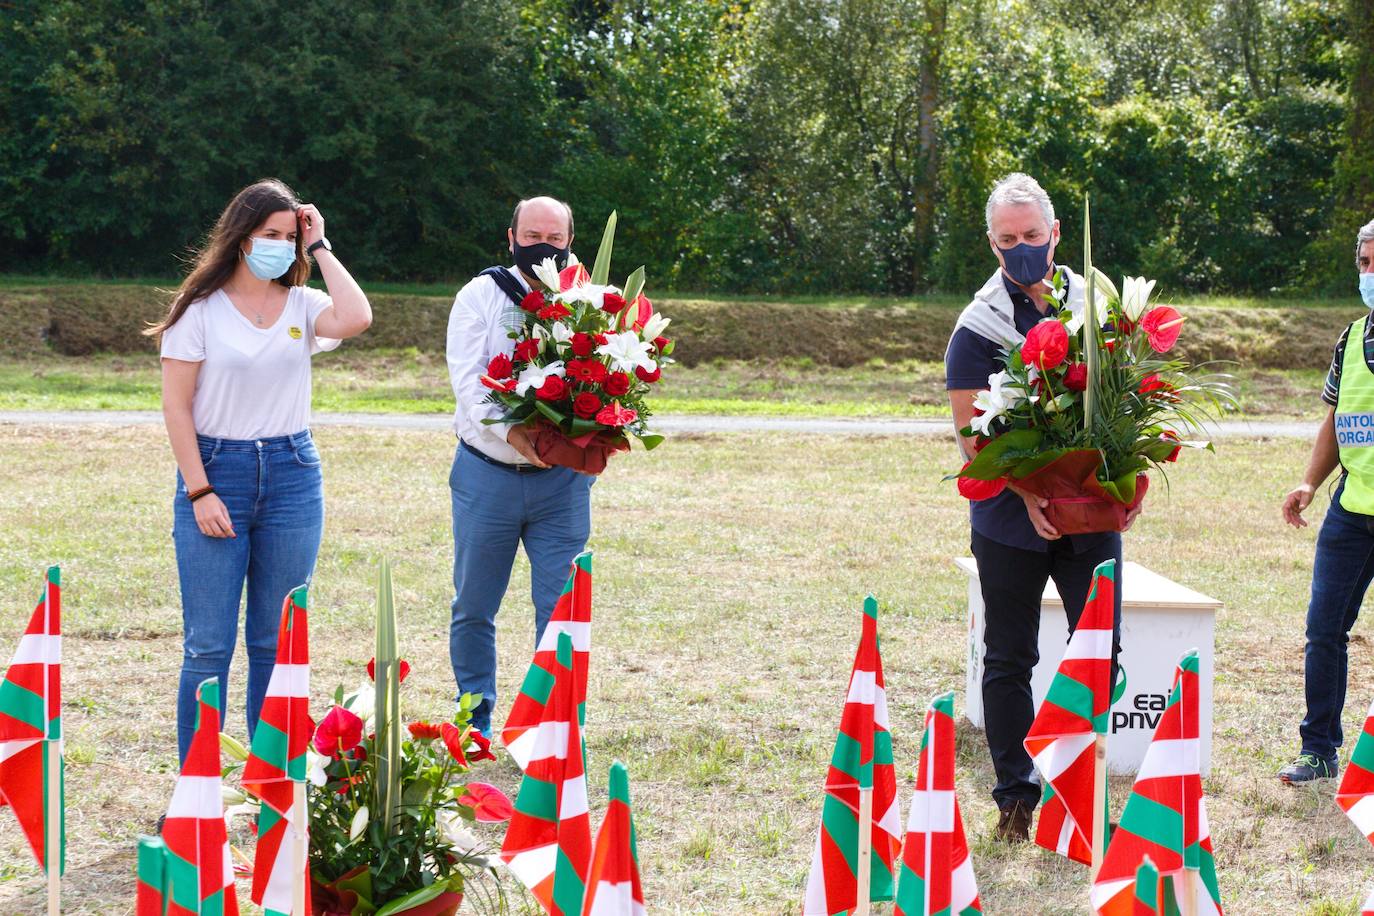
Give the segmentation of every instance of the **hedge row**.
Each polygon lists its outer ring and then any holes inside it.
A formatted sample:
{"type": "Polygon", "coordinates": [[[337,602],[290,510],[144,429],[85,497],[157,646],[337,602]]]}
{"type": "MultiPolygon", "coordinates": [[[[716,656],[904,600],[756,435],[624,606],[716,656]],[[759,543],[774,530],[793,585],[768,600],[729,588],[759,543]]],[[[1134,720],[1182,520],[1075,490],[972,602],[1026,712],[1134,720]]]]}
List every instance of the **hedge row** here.
{"type": "MultiPolygon", "coordinates": [[[[848,367],[874,360],[940,360],[958,308],[941,305],[826,307],[770,302],[707,302],[696,300],[662,300],[657,306],[674,321],[669,334],[679,342],[674,356],[688,365],[718,360],[808,359],[819,365],[848,367]]],[[[0,355],[14,357],[37,356],[50,351],[76,357],[99,352],[154,353],[156,344],[140,330],[163,314],[168,294],[148,286],[72,285],[0,290],[0,314],[8,330],[0,339],[0,355]]],[[[1354,316],[1348,309],[1308,308],[1209,308],[1184,309],[1190,320],[1180,345],[1193,360],[1229,360],[1257,368],[1314,368],[1326,365],[1338,334],[1354,316]]],[[[349,346],[443,352],[450,298],[378,294],[371,297],[375,315],[373,328],[349,346]]]]}

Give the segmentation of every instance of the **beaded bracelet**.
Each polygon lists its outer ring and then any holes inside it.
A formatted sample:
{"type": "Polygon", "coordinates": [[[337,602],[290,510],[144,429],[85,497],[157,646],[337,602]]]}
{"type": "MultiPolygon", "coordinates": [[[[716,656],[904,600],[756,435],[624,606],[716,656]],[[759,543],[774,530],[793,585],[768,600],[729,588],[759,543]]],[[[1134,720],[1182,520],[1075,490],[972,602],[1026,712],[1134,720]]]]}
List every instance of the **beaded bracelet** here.
{"type": "Polygon", "coordinates": [[[215,492],[213,487],[207,484],[206,486],[195,491],[187,494],[190,502],[193,503],[199,499],[214,492],[215,492]]]}

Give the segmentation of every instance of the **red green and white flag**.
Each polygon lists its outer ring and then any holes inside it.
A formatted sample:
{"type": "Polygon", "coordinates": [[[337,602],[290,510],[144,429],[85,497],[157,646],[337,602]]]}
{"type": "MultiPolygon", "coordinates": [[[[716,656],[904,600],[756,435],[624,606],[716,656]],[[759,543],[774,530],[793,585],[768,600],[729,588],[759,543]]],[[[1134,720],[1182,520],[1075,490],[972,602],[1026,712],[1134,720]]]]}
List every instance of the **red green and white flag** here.
{"type": "Polygon", "coordinates": [[[579,726],[585,727],[585,706],[587,687],[592,605],[592,552],[585,552],[574,558],[569,578],[545,628],[519,693],[513,703],[502,732],[502,740],[511,756],[523,770],[528,768],[539,723],[543,721],[550,691],[553,685],[560,634],[567,634],[571,638],[573,650],[572,672],[579,726]]]}
{"type": "MultiPolygon", "coordinates": [[[[257,823],[257,839],[251,900],[263,907],[265,916],[291,916],[293,901],[293,842],[297,828],[308,837],[308,824],[293,824],[294,786],[306,781],[306,754],[315,726],[309,714],[309,652],[307,588],[301,585],[285,598],[280,619],[276,659],[242,776],[243,789],[261,800],[257,823]]],[[[308,916],[310,904],[308,862],[303,863],[307,913],[294,916],[308,916]]]]}
{"type": "Polygon", "coordinates": [[[1036,844],[1086,864],[1090,864],[1095,817],[1105,815],[1094,811],[1095,735],[1107,733],[1111,693],[1111,669],[1115,607],[1115,560],[1108,560],[1097,566],[1086,602],[1063,658],[1023,744],[1044,779],[1044,807],[1035,838],[1036,844]]]}
{"type": "Polygon", "coordinates": [[[1374,916],[1374,891],[1371,891],[1369,895],[1361,906],[1361,916],[1374,916]]]}
{"type": "Polygon", "coordinates": [[[908,818],[895,910],[897,916],[968,916],[982,912],[955,790],[955,740],[952,691],[935,698],[927,710],[919,757],[915,789],[908,818]]]}
{"type": "Polygon", "coordinates": [[[167,848],[168,905],[167,916],[237,916],[238,908],[221,792],[219,686],[217,678],[202,681],[197,690],[198,715],[195,732],[179,775],[163,826],[162,836],[167,848]]]}
{"type": "Polygon", "coordinates": [[[806,916],[830,916],[850,912],[858,903],[857,867],[861,789],[872,791],[870,902],[894,899],[894,869],[901,843],[901,825],[878,635],[876,599],[870,596],[864,602],[861,637],[850,678],[848,692],[826,781],[821,821],[802,908],[806,916]]]}
{"type": "Polygon", "coordinates": [[[631,809],[628,776],[623,764],[617,761],[611,767],[609,777],[609,805],[597,835],[590,868],[587,893],[581,916],[645,916],[646,911],[639,873],[636,836],[631,809]]]}
{"type": "Polygon", "coordinates": [[[54,793],[47,784],[50,755],[57,755],[61,774],[61,596],[59,567],[53,566],[46,573],[43,592],[0,686],[0,806],[10,806],[40,867],[47,871],[47,848],[50,829],[60,830],[59,843],[63,853],[58,873],[65,869],[65,834],[64,789],[61,777],[54,793]],[[49,795],[56,795],[57,805],[48,805],[49,795]]]}
{"type": "Polygon", "coordinates": [[[592,852],[592,843],[582,740],[577,712],[573,638],[563,631],[557,639],[552,675],[540,721],[530,729],[528,761],[500,855],[509,868],[552,916],[581,916],[592,852]]]}
{"type": "Polygon", "coordinates": [[[1374,704],[1372,703],[1349,763],[1336,792],[1336,802],[1365,837],[1374,843],[1374,704]]]}
{"type": "Polygon", "coordinates": [[[1161,878],[1150,857],[1146,855],[1137,869],[1132,916],[1169,916],[1171,911],[1165,907],[1165,896],[1161,878]]]}
{"type": "Polygon", "coordinates": [[[166,846],[160,837],[141,836],[138,840],[135,916],[164,916],[167,904],[166,896],[167,886],[166,846]]]}
{"type": "Polygon", "coordinates": [[[1198,656],[1195,649],[1184,656],[1176,670],[1171,695],[1148,748],[1090,895],[1093,906],[1104,916],[1128,916],[1133,913],[1137,869],[1147,855],[1175,895],[1191,893],[1198,916],[1213,916],[1222,912],[1213,851],[1201,783],[1199,715],[1198,656]]]}

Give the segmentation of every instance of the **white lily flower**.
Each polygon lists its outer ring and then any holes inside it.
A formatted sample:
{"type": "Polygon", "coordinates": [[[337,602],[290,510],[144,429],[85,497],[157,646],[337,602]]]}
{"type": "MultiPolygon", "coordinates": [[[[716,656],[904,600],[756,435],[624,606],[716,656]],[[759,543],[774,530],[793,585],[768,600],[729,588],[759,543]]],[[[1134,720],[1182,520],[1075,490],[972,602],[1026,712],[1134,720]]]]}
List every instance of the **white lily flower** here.
{"type": "Polygon", "coordinates": [[[643,339],[651,341],[658,337],[662,336],[672,319],[665,318],[659,313],[655,312],[640,333],[643,339]]]}
{"type": "Polygon", "coordinates": [[[247,800],[247,796],[241,791],[232,787],[221,783],[221,799],[223,804],[227,807],[231,807],[244,804],[247,800]]]}
{"type": "Polygon", "coordinates": [[[619,289],[614,286],[585,283],[559,293],[556,297],[559,301],[571,304],[582,302],[586,302],[599,309],[603,306],[605,293],[619,293],[619,289]]]}
{"type": "Polygon", "coordinates": [[[232,830],[234,819],[241,816],[256,817],[260,812],[260,804],[254,801],[245,801],[244,803],[233,805],[225,809],[224,813],[224,817],[226,828],[232,830]]]}
{"type": "Polygon", "coordinates": [[[538,341],[542,341],[548,339],[548,333],[542,325],[535,323],[531,328],[531,338],[538,341]]]}
{"type": "Polygon", "coordinates": [[[538,280],[550,290],[558,290],[560,285],[559,278],[559,271],[555,259],[551,257],[545,259],[534,267],[534,273],[538,280]]]}
{"type": "Polygon", "coordinates": [[[1094,267],[1092,271],[1093,286],[1098,295],[1108,300],[1117,299],[1121,298],[1116,287],[1108,276],[1098,268],[1094,267]]]}
{"type": "Polygon", "coordinates": [[[537,390],[542,387],[547,378],[553,376],[563,377],[565,373],[564,363],[560,360],[541,367],[532,365],[522,370],[516,385],[516,394],[522,398],[530,388],[537,390]]]}
{"type": "Polygon", "coordinates": [[[366,722],[374,717],[376,701],[375,690],[371,684],[365,682],[352,694],[345,698],[343,706],[366,722]]]}
{"type": "Polygon", "coordinates": [[[552,328],[552,337],[555,342],[560,343],[565,343],[570,342],[575,332],[565,322],[557,321],[552,328]]]}
{"type": "Polygon", "coordinates": [[[328,780],[326,768],[329,759],[311,749],[307,749],[307,767],[306,778],[310,783],[318,788],[324,787],[328,780]]]}
{"type": "Polygon", "coordinates": [[[994,421],[1001,416],[1001,412],[996,412],[984,411],[986,412],[974,416],[970,422],[970,426],[973,431],[985,437],[991,437],[991,427],[994,421]]]}
{"type": "Polygon", "coordinates": [[[355,842],[362,836],[366,829],[369,821],[369,808],[365,805],[361,805],[355,814],[350,825],[349,836],[350,843],[355,842]]]}
{"type": "Polygon", "coordinates": [[[441,835],[454,849],[460,852],[465,852],[477,848],[481,842],[477,836],[467,829],[466,824],[462,817],[452,810],[442,810],[436,813],[436,824],[441,835]]]}
{"type": "Polygon", "coordinates": [[[598,347],[596,353],[610,358],[615,369],[621,371],[630,372],[641,366],[648,372],[653,372],[657,365],[650,355],[651,345],[641,340],[638,334],[631,330],[608,335],[607,343],[598,347]]]}
{"type": "Polygon", "coordinates": [[[1148,299],[1156,284],[1155,280],[1146,280],[1142,277],[1124,277],[1121,300],[1123,313],[1130,322],[1138,322],[1148,309],[1148,299]]]}

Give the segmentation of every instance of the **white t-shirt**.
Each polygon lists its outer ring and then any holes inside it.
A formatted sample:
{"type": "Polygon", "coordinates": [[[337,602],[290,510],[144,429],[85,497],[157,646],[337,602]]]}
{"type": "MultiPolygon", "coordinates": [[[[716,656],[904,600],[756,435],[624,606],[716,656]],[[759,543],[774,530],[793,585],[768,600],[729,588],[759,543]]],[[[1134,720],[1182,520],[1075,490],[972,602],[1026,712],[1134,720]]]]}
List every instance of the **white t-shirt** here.
{"type": "Polygon", "coordinates": [[[236,309],[222,289],[192,303],[174,325],[162,333],[161,357],[201,363],[193,399],[193,420],[196,433],[210,437],[247,440],[295,434],[309,427],[311,399],[311,355],[338,347],[340,340],[316,337],[313,329],[318,315],[333,303],[325,292],[302,286],[290,288],[282,314],[271,327],[258,327],[236,309]]]}

